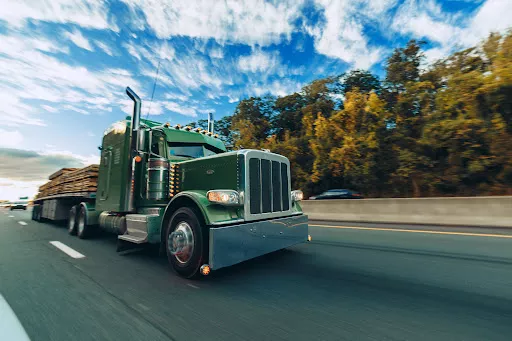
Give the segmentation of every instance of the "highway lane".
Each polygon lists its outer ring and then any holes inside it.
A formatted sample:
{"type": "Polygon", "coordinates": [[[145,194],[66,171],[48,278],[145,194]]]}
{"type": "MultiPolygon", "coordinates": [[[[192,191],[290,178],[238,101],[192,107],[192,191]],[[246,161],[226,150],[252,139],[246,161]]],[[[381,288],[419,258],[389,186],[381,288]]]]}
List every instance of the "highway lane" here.
{"type": "Polygon", "coordinates": [[[323,340],[509,340],[512,333],[512,239],[508,238],[390,231],[386,229],[420,229],[428,231],[453,231],[457,233],[479,233],[512,235],[512,231],[491,229],[361,225],[377,229],[365,230],[329,227],[359,225],[321,222],[312,222],[311,233],[314,239],[312,243],[301,245],[229,268],[221,270],[199,281],[190,281],[178,278],[152,248],[120,254],[115,253],[116,240],[111,236],[99,236],[91,240],[82,240],[68,235],[65,228],[31,221],[29,211],[0,211],[0,294],[4,296],[33,340],[323,340]],[[73,258],[52,245],[49,241],[59,241],[86,257],[73,258]]]}

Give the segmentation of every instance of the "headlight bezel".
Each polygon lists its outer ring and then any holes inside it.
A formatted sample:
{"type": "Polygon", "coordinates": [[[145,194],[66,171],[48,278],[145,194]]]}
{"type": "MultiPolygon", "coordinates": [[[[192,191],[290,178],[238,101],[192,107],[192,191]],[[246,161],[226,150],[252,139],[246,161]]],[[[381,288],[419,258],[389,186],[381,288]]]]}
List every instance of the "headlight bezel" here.
{"type": "Polygon", "coordinates": [[[239,192],[235,190],[230,190],[221,189],[217,190],[211,190],[206,193],[206,197],[209,202],[226,206],[241,206],[242,204],[241,196],[239,192]]]}

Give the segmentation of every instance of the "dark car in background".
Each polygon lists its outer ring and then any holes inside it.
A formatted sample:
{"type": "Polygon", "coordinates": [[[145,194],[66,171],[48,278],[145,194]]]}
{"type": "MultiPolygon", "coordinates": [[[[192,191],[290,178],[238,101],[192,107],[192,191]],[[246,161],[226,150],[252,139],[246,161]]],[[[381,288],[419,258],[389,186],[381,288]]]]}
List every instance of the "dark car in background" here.
{"type": "Polygon", "coordinates": [[[331,189],[320,194],[309,198],[311,200],[337,199],[362,199],[363,197],[361,194],[352,190],[344,189],[331,189]]]}
{"type": "Polygon", "coordinates": [[[27,210],[27,207],[28,203],[26,202],[15,202],[10,205],[10,210],[18,209],[27,210]]]}

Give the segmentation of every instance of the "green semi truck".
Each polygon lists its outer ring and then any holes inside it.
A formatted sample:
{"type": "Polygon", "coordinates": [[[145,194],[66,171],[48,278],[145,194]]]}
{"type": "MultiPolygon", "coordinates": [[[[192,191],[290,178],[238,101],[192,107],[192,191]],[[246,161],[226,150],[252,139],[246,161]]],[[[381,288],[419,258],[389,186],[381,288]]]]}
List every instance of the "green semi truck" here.
{"type": "Polygon", "coordinates": [[[68,193],[52,195],[35,199],[32,220],[68,220],[68,232],[84,239],[98,228],[118,234],[119,251],[132,244],[159,244],[173,269],[180,275],[187,278],[195,277],[309,240],[307,216],[303,214],[300,204],[302,191],[291,191],[290,164],[286,157],[263,150],[242,149],[228,152],[223,142],[213,132],[213,119],[209,119],[207,130],[184,128],[140,119],[141,99],[129,87],[125,90],[134,103],[133,115],[113,124],[104,132],[96,193],[68,193]]]}

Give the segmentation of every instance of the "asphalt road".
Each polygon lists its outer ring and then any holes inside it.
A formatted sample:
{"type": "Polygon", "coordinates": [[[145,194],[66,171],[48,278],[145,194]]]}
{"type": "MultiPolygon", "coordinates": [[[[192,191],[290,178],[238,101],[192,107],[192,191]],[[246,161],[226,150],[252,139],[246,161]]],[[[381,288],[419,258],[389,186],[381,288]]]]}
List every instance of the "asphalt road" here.
{"type": "Polygon", "coordinates": [[[512,334],[512,231],[491,229],[453,228],[312,222],[310,230],[313,241],[226,269],[220,270],[199,281],[179,279],[153,249],[136,250],[122,255],[116,253],[116,238],[111,236],[99,236],[92,240],[81,240],[68,234],[64,227],[30,221],[30,212],[0,210],[0,293],[10,305],[32,340],[297,340],[511,340],[512,334]],[[74,259],[52,245],[50,241],[59,241],[86,257],[74,259]]]}

